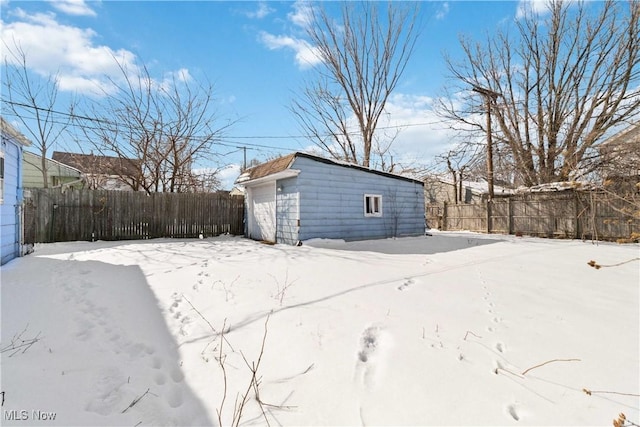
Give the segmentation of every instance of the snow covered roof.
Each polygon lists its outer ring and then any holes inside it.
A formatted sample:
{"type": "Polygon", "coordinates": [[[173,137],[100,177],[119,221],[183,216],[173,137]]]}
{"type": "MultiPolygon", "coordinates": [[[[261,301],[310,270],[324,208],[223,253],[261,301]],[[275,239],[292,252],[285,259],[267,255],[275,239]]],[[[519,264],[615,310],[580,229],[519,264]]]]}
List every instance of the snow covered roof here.
{"type": "Polygon", "coordinates": [[[516,190],[518,194],[519,193],[528,193],[551,192],[556,192],[580,189],[581,190],[593,190],[599,188],[596,184],[588,182],[572,181],[565,181],[563,182],[557,182],[541,184],[535,186],[529,187],[520,187],[516,190]]]}
{"type": "MultiPolygon", "coordinates": [[[[479,195],[488,194],[488,182],[483,179],[482,180],[472,181],[463,180],[462,183],[463,188],[468,189],[473,193],[479,195]]],[[[515,190],[505,187],[494,184],[494,193],[499,194],[514,194],[515,190]]],[[[453,186],[453,182],[449,179],[441,177],[436,178],[440,182],[453,186]]]]}

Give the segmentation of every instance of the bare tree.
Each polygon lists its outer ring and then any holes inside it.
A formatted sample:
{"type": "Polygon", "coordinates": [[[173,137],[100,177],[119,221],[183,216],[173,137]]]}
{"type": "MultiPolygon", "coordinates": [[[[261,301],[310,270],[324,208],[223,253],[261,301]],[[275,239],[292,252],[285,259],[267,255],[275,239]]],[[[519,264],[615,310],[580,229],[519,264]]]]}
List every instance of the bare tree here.
{"type": "Polygon", "coordinates": [[[379,148],[378,153],[384,155],[388,150],[390,144],[376,139],[379,120],[384,112],[387,100],[396,87],[413,52],[417,36],[416,22],[417,10],[416,4],[390,2],[384,7],[382,3],[372,2],[343,2],[341,6],[341,20],[337,23],[324,8],[313,9],[311,21],[307,29],[307,34],[321,62],[316,68],[316,77],[306,83],[303,91],[292,103],[291,110],[304,130],[318,147],[332,157],[370,167],[372,149],[379,148]]]}
{"type": "Polygon", "coordinates": [[[190,81],[185,74],[159,84],[151,77],[146,67],[130,70],[121,65],[122,82],[111,81],[119,88],[115,95],[105,94],[105,99],[92,106],[90,115],[99,119],[90,124],[81,123],[86,136],[92,143],[95,149],[104,154],[113,153],[123,159],[129,159],[137,168],[137,176],[127,181],[132,189],[150,192],[176,192],[201,191],[212,186],[212,176],[206,177],[207,184],[203,185],[193,169],[199,160],[212,160],[215,155],[213,146],[231,124],[219,124],[217,115],[213,108],[213,86],[190,81]]]}
{"type": "Polygon", "coordinates": [[[69,109],[70,114],[61,114],[57,113],[59,85],[58,77],[54,75],[41,79],[29,71],[26,54],[17,42],[11,47],[3,43],[7,54],[3,59],[4,69],[2,99],[2,110],[10,112],[12,116],[20,121],[28,138],[41,157],[41,161],[38,168],[42,174],[42,181],[45,188],[49,186],[47,170],[47,157],[49,149],[64,135],[72,120],[71,115],[75,104],[72,100],[69,109]]]}
{"type": "Polygon", "coordinates": [[[605,135],[639,114],[640,103],[640,1],[631,1],[624,3],[611,0],[602,3],[554,1],[548,1],[548,14],[545,18],[529,10],[516,24],[516,36],[501,31],[483,44],[461,38],[464,59],[458,63],[448,56],[446,61],[454,81],[447,89],[447,94],[468,93],[462,107],[442,98],[438,110],[445,117],[454,121],[459,130],[481,139],[486,129],[478,114],[487,110],[479,107],[485,99],[469,89],[480,86],[501,95],[490,106],[494,121],[493,138],[501,158],[513,164],[518,184],[530,185],[573,179],[588,172],[588,162],[605,135]]]}

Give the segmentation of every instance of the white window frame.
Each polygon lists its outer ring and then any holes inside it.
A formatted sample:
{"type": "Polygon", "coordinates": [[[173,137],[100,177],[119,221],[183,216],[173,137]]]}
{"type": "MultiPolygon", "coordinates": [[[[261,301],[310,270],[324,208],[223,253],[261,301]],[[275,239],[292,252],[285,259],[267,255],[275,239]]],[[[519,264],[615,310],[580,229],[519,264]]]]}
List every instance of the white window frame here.
{"type": "Polygon", "coordinates": [[[382,211],[383,213],[382,204],[382,195],[376,194],[364,194],[363,206],[364,212],[364,217],[382,217],[382,211]]]}

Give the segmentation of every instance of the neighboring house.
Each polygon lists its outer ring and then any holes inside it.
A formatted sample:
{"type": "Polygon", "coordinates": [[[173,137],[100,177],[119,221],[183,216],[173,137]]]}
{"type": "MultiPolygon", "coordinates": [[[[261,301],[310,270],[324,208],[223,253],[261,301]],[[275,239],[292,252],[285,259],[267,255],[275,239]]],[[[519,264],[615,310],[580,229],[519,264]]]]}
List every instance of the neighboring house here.
{"type": "MultiPolygon", "coordinates": [[[[455,184],[450,180],[440,177],[429,177],[425,179],[425,202],[428,204],[446,203],[456,203],[456,192],[462,197],[458,197],[458,203],[480,203],[488,199],[489,194],[487,181],[483,179],[476,181],[468,181],[464,180],[455,184]]],[[[509,189],[498,185],[494,185],[494,197],[502,197],[514,194],[514,190],[509,189]]]]}
{"type": "Polygon", "coordinates": [[[129,159],[125,159],[118,157],[104,156],[54,151],[51,159],[72,167],[81,171],[86,186],[90,189],[117,190],[129,191],[133,189],[133,184],[139,179],[140,169],[137,160],[129,159]]]}
{"type": "Polygon", "coordinates": [[[245,191],[244,188],[238,186],[234,186],[232,190],[228,193],[233,196],[243,196],[245,195],[245,191]]]}
{"type": "Polygon", "coordinates": [[[304,240],[315,238],[358,240],[401,236],[422,235],[425,231],[423,183],[420,181],[355,165],[327,159],[308,154],[296,152],[248,169],[237,179],[236,184],[244,186],[246,207],[246,235],[252,239],[289,244],[296,244],[304,240]]]}
{"type": "MultiPolygon", "coordinates": [[[[52,159],[45,159],[46,164],[48,187],[63,187],[68,186],[79,187],[83,186],[82,174],[80,170],[64,164],[52,159]]],[[[42,188],[44,185],[42,172],[42,158],[40,155],[25,151],[23,159],[23,186],[26,188],[42,188]]]]}
{"type": "Polygon", "coordinates": [[[603,167],[603,175],[605,179],[623,181],[631,179],[637,183],[640,177],[640,121],[626,128],[604,141],[599,147],[600,154],[603,167]]]}
{"type": "Polygon", "coordinates": [[[22,166],[23,147],[29,146],[31,142],[0,116],[0,131],[1,135],[0,160],[0,264],[4,264],[14,258],[23,255],[23,238],[24,234],[23,217],[23,205],[22,166]]]}

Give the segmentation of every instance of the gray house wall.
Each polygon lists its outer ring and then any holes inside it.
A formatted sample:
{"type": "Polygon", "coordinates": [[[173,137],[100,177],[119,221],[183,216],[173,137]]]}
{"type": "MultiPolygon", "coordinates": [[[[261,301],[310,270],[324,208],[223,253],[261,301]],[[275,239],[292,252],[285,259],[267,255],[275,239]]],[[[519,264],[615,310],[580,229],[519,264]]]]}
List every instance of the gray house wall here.
{"type": "Polygon", "coordinates": [[[14,258],[20,256],[22,233],[22,212],[23,192],[21,172],[22,164],[22,147],[28,143],[20,141],[15,135],[10,134],[3,124],[0,150],[3,154],[3,178],[0,182],[2,189],[0,196],[0,264],[4,264],[14,258]]]}
{"type": "Polygon", "coordinates": [[[277,226],[282,238],[281,243],[291,243],[312,238],[328,238],[354,240],[417,235],[423,234],[425,229],[423,187],[419,182],[392,177],[358,169],[297,156],[290,169],[301,170],[300,174],[294,178],[278,181],[276,198],[292,204],[292,193],[299,194],[297,219],[295,209],[286,209],[284,203],[276,203],[283,208],[278,208],[277,226]],[[382,217],[368,217],[364,215],[364,194],[382,195],[382,217]],[[297,227],[297,239],[293,239],[297,227]]]}

